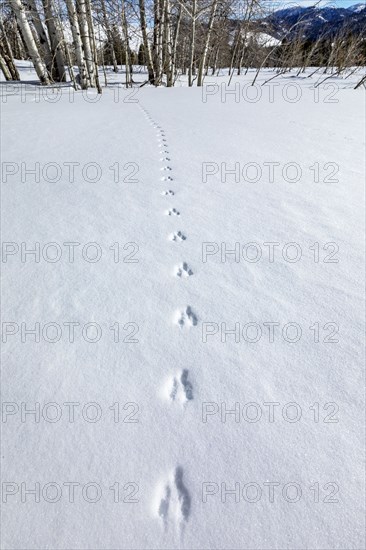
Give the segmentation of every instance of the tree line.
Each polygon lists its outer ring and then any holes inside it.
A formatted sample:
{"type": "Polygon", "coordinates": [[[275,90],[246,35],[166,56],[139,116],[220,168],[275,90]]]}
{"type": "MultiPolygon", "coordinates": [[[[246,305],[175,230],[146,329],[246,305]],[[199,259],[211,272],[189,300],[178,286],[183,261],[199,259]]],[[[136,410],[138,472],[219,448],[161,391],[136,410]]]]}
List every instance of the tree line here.
{"type": "Polygon", "coordinates": [[[30,59],[41,84],[71,82],[75,89],[95,88],[101,94],[102,88],[101,78],[108,85],[108,71],[123,72],[126,88],[137,84],[134,79],[137,66],[146,67],[146,79],[138,85],[173,86],[181,75],[186,75],[189,86],[202,86],[206,76],[227,69],[229,78],[251,68],[272,67],[276,75],[294,69],[301,71],[310,66],[338,74],[351,67],[355,70],[366,63],[366,41],[364,36],[344,29],[332,37],[320,36],[315,40],[304,40],[300,20],[297,24],[298,32],[289,39],[286,34],[275,41],[261,23],[268,10],[268,2],[260,0],[2,0],[2,14],[0,20],[0,67],[6,80],[20,80],[15,60],[30,59]]]}

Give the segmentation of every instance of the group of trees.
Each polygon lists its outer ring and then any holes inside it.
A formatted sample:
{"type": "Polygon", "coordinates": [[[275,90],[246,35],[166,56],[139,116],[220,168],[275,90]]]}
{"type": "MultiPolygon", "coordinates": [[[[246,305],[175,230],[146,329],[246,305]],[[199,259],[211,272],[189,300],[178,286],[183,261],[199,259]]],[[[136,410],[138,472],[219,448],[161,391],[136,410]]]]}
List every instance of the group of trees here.
{"type": "Polygon", "coordinates": [[[261,0],[2,0],[2,13],[0,21],[0,67],[6,80],[18,80],[19,76],[14,59],[31,59],[41,84],[70,81],[76,89],[96,88],[101,93],[100,68],[104,68],[104,79],[107,84],[107,67],[116,72],[123,71],[126,86],[134,85],[134,72],[136,65],[145,66],[148,77],[142,84],[173,86],[180,74],[187,75],[189,85],[202,86],[205,76],[228,66],[230,76],[252,67],[272,67],[280,71],[314,65],[340,69],[365,64],[366,42],[363,37],[345,33],[331,39],[320,38],[312,42],[301,38],[288,40],[285,36],[274,43],[263,32],[259,23],[269,3],[261,0]]]}

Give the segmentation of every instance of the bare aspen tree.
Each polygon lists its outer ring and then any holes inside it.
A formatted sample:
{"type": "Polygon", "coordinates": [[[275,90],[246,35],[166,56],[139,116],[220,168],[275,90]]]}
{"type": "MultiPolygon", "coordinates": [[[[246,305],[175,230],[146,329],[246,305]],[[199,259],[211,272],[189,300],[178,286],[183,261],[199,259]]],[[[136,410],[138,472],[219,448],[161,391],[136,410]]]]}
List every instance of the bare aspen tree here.
{"type": "Polygon", "coordinates": [[[207,54],[208,54],[213,27],[218,3],[218,0],[214,0],[212,4],[207,33],[203,52],[200,63],[199,67],[197,85],[199,86],[203,86],[203,81],[204,69],[206,64],[207,54]]]}
{"type": "Polygon", "coordinates": [[[73,65],[70,53],[69,47],[66,41],[63,42],[64,48],[65,56],[67,63],[67,69],[69,74],[70,80],[72,83],[75,90],[76,90],[80,89],[80,85],[75,76],[73,65]]]}
{"type": "Polygon", "coordinates": [[[145,58],[147,66],[149,82],[152,84],[154,84],[155,79],[153,62],[150,44],[148,38],[147,32],[146,17],[146,13],[145,0],[139,0],[140,25],[141,29],[142,37],[143,41],[145,58]]]}
{"type": "Polygon", "coordinates": [[[172,41],[171,18],[171,9],[170,0],[165,0],[165,7],[164,5],[165,12],[164,17],[163,40],[163,71],[166,75],[167,87],[171,87],[173,85],[172,62],[172,41]]]}
{"type": "Polygon", "coordinates": [[[19,37],[20,40],[19,43],[23,52],[23,58],[30,58],[30,56],[28,50],[27,45],[24,39],[21,28],[18,22],[17,23],[17,33],[19,37]]]}
{"type": "Polygon", "coordinates": [[[52,54],[53,58],[56,62],[57,78],[60,82],[66,81],[65,64],[65,58],[63,50],[63,37],[62,30],[59,25],[53,0],[42,0],[43,6],[44,7],[45,21],[48,31],[50,39],[52,54]]]}
{"type": "Polygon", "coordinates": [[[192,19],[191,34],[190,55],[188,73],[188,77],[189,87],[193,86],[193,78],[194,60],[195,56],[196,36],[196,32],[197,10],[197,0],[193,0],[192,4],[191,21],[192,19]]]}
{"type": "Polygon", "coordinates": [[[214,60],[212,64],[212,73],[210,74],[214,75],[216,71],[217,64],[220,50],[220,44],[218,44],[215,50],[215,52],[213,58],[214,60]]]}
{"type": "Polygon", "coordinates": [[[165,9],[165,0],[154,0],[154,26],[153,49],[153,59],[155,78],[155,86],[159,86],[162,82],[163,72],[163,45],[165,9]]]}
{"type": "Polygon", "coordinates": [[[105,3],[105,0],[100,0],[103,19],[103,22],[105,29],[112,59],[113,69],[115,73],[118,73],[118,67],[115,53],[113,41],[113,37],[110,26],[105,3]]]}
{"type": "Polygon", "coordinates": [[[126,14],[126,9],[125,0],[122,0],[121,12],[122,28],[124,37],[125,59],[125,70],[126,78],[125,82],[127,88],[132,86],[132,78],[131,69],[130,56],[129,39],[128,26],[126,14]]]}
{"type": "Polygon", "coordinates": [[[95,66],[92,53],[89,34],[89,30],[86,7],[86,0],[76,0],[76,9],[78,20],[80,32],[81,39],[83,47],[87,70],[88,80],[88,85],[92,87],[96,87],[95,70],[95,66]]]}
{"type": "Polygon", "coordinates": [[[188,37],[186,36],[184,36],[183,41],[181,57],[180,63],[181,67],[182,74],[186,76],[188,68],[187,63],[187,55],[188,47],[187,45],[188,41],[188,37]]]}
{"type": "Polygon", "coordinates": [[[165,47],[166,33],[165,31],[166,27],[165,23],[166,11],[166,4],[167,0],[159,0],[160,6],[160,23],[158,29],[158,52],[159,60],[158,64],[159,66],[158,83],[162,84],[164,68],[165,47]]]}
{"type": "Polygon", "coordinates": [[[17,59],[23,59],[25,56],[25,52],[21,38],[19,33],[18,26],[15,16],[11,23],[12,39],[12,44],[14,52],[14,58],[17,59]]]}
{"type": "Polygon", "coordinates": [[[92,59],[91,61],[94,67],[94,75],[95,85],[99,94],[101,94],[102,90],[100,85],[98,69],[98,62],[96,44],[92,14],[90,0],[85,0],[85,8],[87,20],[88,29],[91,51],[92,55],[92,59]]]}
{"type": "Polygon", "coordinates": [[[20,80],[19,73],[14,62],[14,58],[11,46],[9,41],[7,37],[7,33],[2,20],[0,18],[0,31],[1,29],[0,45],[2,56],[10,73],[12,80],[20,80]]]}
{"type": "Polygon", "coordinates": [[[42,85],[50,85],[50,80],[49,75],[45,64],[38,50],[31,28],[27,19],[26,12],[21,0],[9,0],[17,19],[21,33],[27,48],[27,50],[32,61],[38,77],[42,85]]]}
{"type": "Polygon", "coordinates": [[[258,0],[247,0],[245,8],[244,21],[244,32],[242,33],[241,46],[239,53],[238,61],[237,66],[237,74],[240,75],[246,49],[249,31],[249,27],[254,14],[258,15],[260,9],[260,5],[258,0]]]}
{"type": "MultiPolygon", "coordinates": [[[[198,1],[196,0],[192,0],[190,8],[186,5],[188,4],[182,0],[178,0],[185,12],[189,15],[191,23],[190,32],[190,45],[189,50],[188,73],[188,84],[190,87],[193,86],[194,81],[194,77],[196,73],[196,42],[197,26],[197,22],[201,14],[207,11],[210,7],[210,5],[204,5],[199,10],[198,1]]],[[[217,7],[217,2],[213,0],[214,4],[216,4],[211,12],[213,15],[212,21],[212,25],[213,25],[217,7]]],[[[212,29],[208,31],[209,36],[208,40],[210,40],[212,29]]],[[[205,56],[207,56],[207,51],[205,56]]]]}
{"type": "Polygon", "coordinates": [[[12,80],[12,76],[3,57],[0,52],[0,68],[4,75],[6,81],[10,81],[12,80]]]}
{"type": "Polygon", "coordinates": [[[160,0],[160,22],[158,30],[158,44],[159,66],[159,70],[158,81],[160,85],[163,79],[164,68],[164,64],[166,52],[166,14],[167,16],[166,6],[167,0],[160,0]]]}
{"type": "Polygon", "coordinates": [[[241,25],[239,22],[239,26],[237,30],[234,42],[234,46],[231,58],[229,70],[229,76],[231,77],[233,73],[236,56],[242,38],[241,35],[241,25]]]}
{"type": "Polygon", "coordinates": [[[175,30],[174,34],[172,50],[172,56],[171,73],[173,80],[172,84],[173,86],[176,78],[177,53],[178,39],[179,39],[181,22],[182,18],[183,11],[181,5],[179,5],[178,10],[178,14],[176,22],[175,30]]]}
{"type": "Polygon", "coordinates": [[[158,76],[160,72],[159,66],[158,64],[159,60],[158,49],[159,45],[158,41],[158,37],[160,21],[160,0],[153,0],[154,12],[154,19],[153,40],[153,44],[152,49],[154,69],[155,79],[155,85],[159,84],[158,83],[158,76]]]}
{"type": "Polygon", "coordinates": [[[86,89],[88,85],[86,62],[84,54],[80,31],[77,14],[73,0],[66,0],[67,11],[71,29],[73,40],[76,61],[79,71],[79,76],[78,80],[80,85],[82,89],[86,89]]]}
{"type": "Polygon", "coordinates": [[[32,23],[37,33],[40,46],[46,66],[53,79],[57,78],[54,67],[53,58],[49,42],[45,29],[42,23],[40,15],[37,8],[35,0],[28,0],[26,4],[30,17],[32,23]]]}

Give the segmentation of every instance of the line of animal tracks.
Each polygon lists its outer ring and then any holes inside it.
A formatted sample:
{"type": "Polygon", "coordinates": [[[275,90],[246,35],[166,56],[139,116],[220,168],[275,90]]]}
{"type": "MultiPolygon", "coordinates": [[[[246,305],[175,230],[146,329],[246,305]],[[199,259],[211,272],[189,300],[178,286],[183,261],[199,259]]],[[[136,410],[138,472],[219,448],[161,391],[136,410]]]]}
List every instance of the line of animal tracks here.
{"type": "MultiPolygon", "coordinates": [[[[166,532],[169,528],[170,524],[174,524],[182,537],[191,512],[191,496],[184,482],[184,468],[178,464],[172,468],[166,478],[161,480],[157,488],[154,510],[157,517],[162,523],[162,527],[166,532]]],[[[181,219],[181,213],[177,204],[179,196],[177,192],[173,166],[167,135],[163,127],[153,118],[148,110],[139,103],[139,106],[143,112],[146,119],[156,132],[159,158],[162,165],[161,170],[160,182],[165,184],[166,188],[159,191],[164,200],[169,200],[170,204],[165,207],[164,215],[174,222],[181,219]]],[[[184,411],[189,401],[193,400],[194,394],[193,387],[189,379],[189,369],[183,369],[170,377],[164,388],[166,395],[170,402],[181,406],[184,411]]],[[[179,330],[187,330],[198,325],[198,317],[190,305],[186,305],[174,312],[173,321],[179,330]]],[[[186,260],[173,267],[172,274],[179,280],[191,278],[195,274],[186,260]]],[[[169,240],[173,243],[183,246],[188,237],[183,230],[175,228],[168,235],[169,240]]]]}

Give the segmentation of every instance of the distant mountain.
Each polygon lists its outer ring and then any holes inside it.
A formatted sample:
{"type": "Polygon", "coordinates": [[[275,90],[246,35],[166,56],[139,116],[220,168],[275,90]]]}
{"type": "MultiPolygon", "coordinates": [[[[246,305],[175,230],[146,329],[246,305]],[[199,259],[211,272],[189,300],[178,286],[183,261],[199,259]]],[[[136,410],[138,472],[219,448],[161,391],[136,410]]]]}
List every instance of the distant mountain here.
{"type": "Polygon", "coordinates": [[[304,40],[315,40],[321,36],[328,37],[332,37],[340,31],[346,29],[350,32],[355,33],[364,33],[366,39],[366,5],[359,3],[347,8],[323,7],[302,7],[298,6],[276,11],[272,14],[261,21],[261,28],[267,33],[280,40],[285,37],[289,40],[300,37],[304,40]]]}
{"type": "Polygon", "coordinates": [[[358,3],[360,4],[356,4],[348,8],[348,10],[350,10],[354,12],[359,12],[363,11],[366,7],[366,4],[362,3],[358,3]]]}

